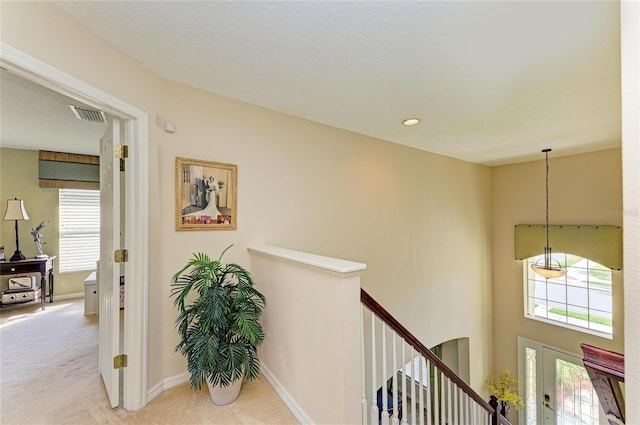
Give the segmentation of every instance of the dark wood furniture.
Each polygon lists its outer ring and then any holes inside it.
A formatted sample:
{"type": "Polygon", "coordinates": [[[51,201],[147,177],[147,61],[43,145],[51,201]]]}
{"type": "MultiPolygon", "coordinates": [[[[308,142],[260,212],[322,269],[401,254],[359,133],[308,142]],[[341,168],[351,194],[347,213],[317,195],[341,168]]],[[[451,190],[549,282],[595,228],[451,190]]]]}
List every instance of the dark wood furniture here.
{"type": "Polygon", "coordinates": [[[624,381],[624,355],[597,347],[582,343],[581,347],[584,355],[583,362],[591,380],[609,424],[614,425],[625,424],[625,406],[624,397],[621,385],[624,381]]]}
{"type": "Polygon", "coordinates": [[[39,273],[41,276],[41,301],[42,309],[45,310],[45,302],[48,285],[48,292],[51,304],[53,302],[54,282],[53,272],[55,256],[50,256],[46,258],[34,258],[17,261],[4,261],[0,262],[0,275],[9,275],[30,274],[39,273]]]}

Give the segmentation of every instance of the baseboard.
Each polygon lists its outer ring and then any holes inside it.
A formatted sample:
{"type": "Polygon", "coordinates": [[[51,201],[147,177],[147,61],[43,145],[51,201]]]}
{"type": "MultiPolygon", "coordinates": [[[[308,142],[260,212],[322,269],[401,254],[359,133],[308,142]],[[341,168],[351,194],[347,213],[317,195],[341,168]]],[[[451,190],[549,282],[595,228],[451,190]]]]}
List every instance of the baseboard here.
{"type": "Polygon", "coordinates": [[[58,295],[54,293],[54,301],[63,300],[73,299],[82,298],[84,297],[84,292],[79,292],[81,293],[76,293],[64,294],[58,295]]]}
{"type": "Polygon", "coordinates": [[[166,378],[159,383],[154,386],[148,391],[147,398],[148,403],[164,391],[189,381],[190,377],[188,372],[184,372],[184,373],[167,378],[166,378]]]}
{"type": "Polygon", "coordinates": [[[312,424],[314,423],[308,415],[288,392],[280,383],[266,366],[261,362],[261,371],[263,375],[295,417],[300,424],[312,424]]]}

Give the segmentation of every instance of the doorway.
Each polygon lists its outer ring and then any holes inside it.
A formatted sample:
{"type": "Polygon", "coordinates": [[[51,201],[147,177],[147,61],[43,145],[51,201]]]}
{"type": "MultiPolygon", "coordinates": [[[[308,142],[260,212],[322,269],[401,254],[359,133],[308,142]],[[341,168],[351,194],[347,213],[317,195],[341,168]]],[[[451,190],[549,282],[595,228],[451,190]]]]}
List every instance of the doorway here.
{"type": "Polygon", "coordinates": [[[519,423],[527,425],[606,425],[607,421],[603,412],[586,370],[583,365],[581,357],[550,346],[523,338],[518,336],[518,354],[520,393],[525,403],[525,407],[520,412],[519,423]]]}
{"type": "Polygon", "coordinates": [[[148,268],[148,114],[102,91],[8,45],[0,42],[0,63],[2,67],[23,78],[96,108],[123,121],[124,133],[129,141],[129,153],[128,166],[125,171],[128,188],[125,203],[127,209],[124,215],[125,227],[129,230],[127,237],[129,260],[124,267],[129,283],[125,300],[125,311],[124,326],[127,330],[124,341],[127,352],[127,367],[123,372],[123,407],[128,410],[138,410],[147,404],[147,342],[148,268]]]}

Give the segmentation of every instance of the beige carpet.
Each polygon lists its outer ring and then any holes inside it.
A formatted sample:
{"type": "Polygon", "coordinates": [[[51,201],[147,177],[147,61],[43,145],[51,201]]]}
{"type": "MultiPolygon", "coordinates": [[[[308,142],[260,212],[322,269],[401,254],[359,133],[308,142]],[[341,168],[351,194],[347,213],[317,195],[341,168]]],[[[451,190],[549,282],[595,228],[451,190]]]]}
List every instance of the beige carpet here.
{"type": "Polygon", "coordinates": [[[49,304],[44,312],[37,306],[0,311],[0,425],[74,424],[298,424],[294,417],[264,378],[260,377],[257,381],[244,383],[240,397],[231,405],[219,407],[212,404],[207,390],[193,391],[187,383],[166,391],[154,399],[143,410],[132,412],[110,408],[98,370],[98,329],[97,316],[83,316],[83,299],[49,304]]]}

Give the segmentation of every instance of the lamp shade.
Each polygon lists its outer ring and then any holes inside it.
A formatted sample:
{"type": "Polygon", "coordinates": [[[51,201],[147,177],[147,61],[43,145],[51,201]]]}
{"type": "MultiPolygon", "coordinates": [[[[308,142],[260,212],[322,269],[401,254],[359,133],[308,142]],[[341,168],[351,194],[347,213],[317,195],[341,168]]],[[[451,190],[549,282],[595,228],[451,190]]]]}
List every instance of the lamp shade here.
{"type": "Polygon", "coordinates": [[[532,270],[539,275],[547,279],[557,278],[566,275],[567,271],[566,269],[546,267],[542,267],[532,264],[531,267],[532,270]]]}
{"type": "Polygon", "coordinates": [[[7,204],[6,212],[4,218],[5,221],[14,220],[28,220],[29,218],[24,206],[24,201],[20,199],[14,198],[16,199],[8,199],[7,204]]]}

